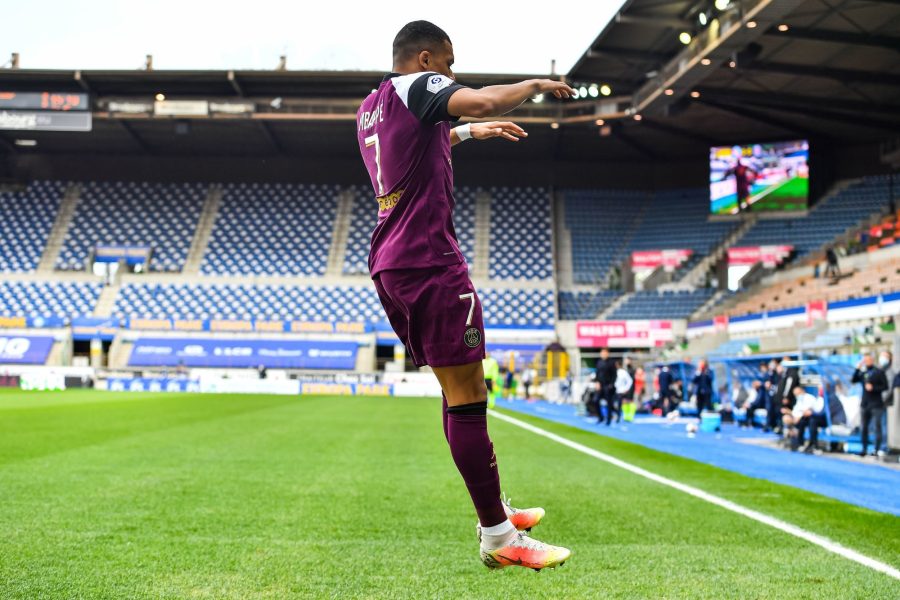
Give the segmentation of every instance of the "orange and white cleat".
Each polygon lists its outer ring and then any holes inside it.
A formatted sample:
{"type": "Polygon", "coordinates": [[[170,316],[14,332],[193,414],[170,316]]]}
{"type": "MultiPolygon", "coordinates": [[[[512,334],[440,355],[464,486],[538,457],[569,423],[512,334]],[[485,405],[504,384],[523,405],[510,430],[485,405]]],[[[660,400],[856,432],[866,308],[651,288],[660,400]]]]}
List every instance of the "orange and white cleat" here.
{"type": "Polygon", "coordinates": [[[481,549],[481,559],[484,565],[490,569],[500,569],[512,566],[529,568],[539,571],[545,568],[555,568],[564,564],[571,554],[569,549],[550,545],[534,539],[519,531],[511,543],[494,550],[481,549]]]}
{"type": "Polygon", "coordinates": [[[533,527],[539,524],[542,519],[545,515],[545,510],[539,507],[523,509],[517,509],[512,507],[509,500],[504,500],[504,508],[510,521],[518,531],[523,531],[530,532],[533,527]]]}

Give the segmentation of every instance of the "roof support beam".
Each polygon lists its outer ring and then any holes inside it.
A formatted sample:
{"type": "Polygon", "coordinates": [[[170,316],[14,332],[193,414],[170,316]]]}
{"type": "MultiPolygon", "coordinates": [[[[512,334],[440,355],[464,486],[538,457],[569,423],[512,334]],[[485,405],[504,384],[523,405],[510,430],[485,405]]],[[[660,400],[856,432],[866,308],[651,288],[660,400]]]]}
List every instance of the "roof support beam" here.
{"type": "Polygon", "coordinates": [[[745,65],[738,66],[738,70],[778,73],[801,77],[813,77],[830,79],[843,82],[865,83],[900,87],[900,75],[870,71],[861,71],[802,65],[786,63],[764,62],[755,61],[745,65]]]}
{"type": "Polygon", "coordinates": [[[235,74],[234,70],[229,70],[227,73],[227,78],[230,84],[235,91],[238,96],[243,97],[245,96],[243,89],[235,74]]]}
{"type": "Polygon", "coordinates": [[[615,23],[633,24],[656,27],[667,28],[676,28],[685,27],[691,24],[680,19],[664,16],[642,15],[633,15],[623,14],[620,12],[614,19],[615,23]]]}
{"type": "MultiPolygon", "coordinates": [[[[747,102],[777,106],[805,108],[821,103],[823,98],[779,93],[760,92],[731,88],[698,88],[701,97],[728,102],[747,102]]],[[[890,115],[900,115],[900,104],[893,105],[887,104],[877,104],[860,101],[834,98],[827,100],[827,108],[862,113],[884,113],[890,115]]]]}
{"type": "Polygon", "coordinates": [[[766,33],[773,36],[795,39],[818,41],[842,44],[857,45],[884,48],[900,52],[900,38],[873,34],[792,27],[783,33],[773,26],[766,33]]]}
{"type": "Polygon", "coordinates": [[[762,105],[757,104],[763,109],[809,116],[818,119],[868,127],[878,130],[900,132],[900,120],[888,120],[862,114],[853,115],[849,115],[815,107],[814,105],[803,108],[799,107],[782,106],[762,105]]]}
{"type": "Polygon", "coordinates": [[[657,130],[674,136],[692,140],[709,145],[715,145],[718,141],[710,137],[700,134],[682,129],[654,119],[644,118],[641,122],[641,126],[657,130]]]}
{"type": "Polygon", "coordinates": [[[87,81],[84,77],[81,70],[76,70],[74,73],[74,79],[79,86],[87,93],[91,93],[92,91],[87,81]]]}
{"type": "Polygon", "coordinates": [[[260,131],[271,147],[276,154],[281,155],[285,154],[283,148],[272,132],[268,123],[263,120],[256,120],[259,126],[260,131]]]}
{"type": "Polygon", "coordinates": [[[598,49],[589,48],[586,53],[586,57],[607,57],[615,59],[650,62],[659,63],[668,61],[668,55],[661,53],[657,53],[631,49],[603,47],[598,49]]]}
{"type": "Polygon", "coordinates": [[[657,158],[656,154],[648,147],[634,139],[625,132],[625,127],[620,125],[619,127],[614,128],[614,137],[615,137],[633,149],[645,158],[652,159],[657,158]]]}
{"type": "Polygon", "coordinates": [[[701,96],[696,102],[715,108],[721,111],[729,113],[739,117],[751,120],[764,124],[768,126],[778,128],[807,138],[820,137],[822,134],[817,133],[800,126],[795,122],[784,120],[745,106],[735,106],[707,99],[705,99],[701,96]]]}
{"type": "Polygon", "coordinates": [[[3,148],[6,152],[11,154],[16,152],[16,147],[11,143],[4,137],[0,135],[0,148],[3,148]]]}
{"type": "Polygon", "coordinates": [[[154,152],[138,134],[130,124],[127,119],[115,119],[145,154],[153,154],[154,152]]]}

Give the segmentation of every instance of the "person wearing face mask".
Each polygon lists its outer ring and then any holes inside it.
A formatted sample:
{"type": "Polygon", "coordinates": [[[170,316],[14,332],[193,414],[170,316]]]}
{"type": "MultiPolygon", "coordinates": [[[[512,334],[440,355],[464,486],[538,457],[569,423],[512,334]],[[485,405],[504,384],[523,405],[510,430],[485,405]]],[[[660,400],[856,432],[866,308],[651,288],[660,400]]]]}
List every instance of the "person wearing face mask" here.
{"type": "Polygon", "coordinates": [[[863,387],[861,404],[862,446],[861,456],[867,456],[869,423],[874,420],[875,426],[875,454],[882,448],[883,430],[882,424],[885,407],[883,393],[889,386],[884,371],[877,366],[871,353],[866,353],[858,365],[851,380],[852,383],[861,383],[863,387]]]}

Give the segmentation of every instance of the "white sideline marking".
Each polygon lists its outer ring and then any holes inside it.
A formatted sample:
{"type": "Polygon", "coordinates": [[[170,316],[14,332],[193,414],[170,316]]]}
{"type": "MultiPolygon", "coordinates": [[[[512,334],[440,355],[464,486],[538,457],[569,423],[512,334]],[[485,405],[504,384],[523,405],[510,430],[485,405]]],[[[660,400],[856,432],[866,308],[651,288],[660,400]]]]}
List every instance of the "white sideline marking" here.
{"type": "Polygon", "coordinates": [[[781,520],[742,506],[699,489],[661,476],[608,455],[520,420],[489,409],[490,416],[507,422],[588,455],[656,482],[673,488],[705,501],[795,536],[843,557],[900,580],[900,570],[864,555],[827,538],[810,532],[781,520]]]}

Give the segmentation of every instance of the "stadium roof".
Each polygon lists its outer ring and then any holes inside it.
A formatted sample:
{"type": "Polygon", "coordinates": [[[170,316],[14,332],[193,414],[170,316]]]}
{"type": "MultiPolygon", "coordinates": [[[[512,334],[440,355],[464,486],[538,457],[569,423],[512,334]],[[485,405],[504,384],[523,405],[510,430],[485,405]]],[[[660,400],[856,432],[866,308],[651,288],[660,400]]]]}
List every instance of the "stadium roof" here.
{"type": "Polygon", "coordinates": [[[634,0],[626,3],[581,57],[568,76],[572,82],[605,82],[618,94],[632,95],[632,109],[646,117],[661,115],[670,117],[664,123],[644,122],[674,135],[708,135],[714,131],[741,140],[790,136],[829,137],[851,141],[880,139],[900,130],[900,1],[846,0],[837,3],[820,0],[760,0],[740,2],[634,0]],[[684,34],[691,38],[686,45],[679,38],[684,34]],[[720,11],[715,5],[729,5],[720,11]]]}
{"type": "MultiPolygon", "coordinates": [[[[568,75],[569,82],[592,92],[572,102],[528,102],[510,116],[526,125],[531,136],[515,150],[516,159],[657,160],[706,155],[709,145],[803,137],[840,144],[876,142],[900,135],[900,1],[845,0],[833,6],[821,0],[750,0],[717,10],[713,0],[695,1],[632,0],[607,24],[568,75]],[[600,95],[590,84],[611,86],[611,96],[600,95]],[[692,36],[688,45],[678,40],[681,32],[692,36]],[[707,25],[701,27],[699,14],[705,14],[707,25]]],[[[69,153],[258,156],[347,156],[357,153],[353,122],[357,105],[381,79],[383,73],[348,71],[64,71],[0,69],[0,90],[87,92],[92,97],[93,121],[91,133],[0,131],[0,153],[69,153]],[[204,100],[229,106],[201,115],[161,116],[154,112],[154,96],[160,92],[169,100],[204,100]],[[36,147],[20,147],[14,142],[23,136],[38,142],[36,147]]],[[[474,87],[521,80],[521,75],[459,75],[461,81],[474,87]]],[[[494,149],[487,145],[465,151],[474,158],[493,158],[494,149]]]]}

